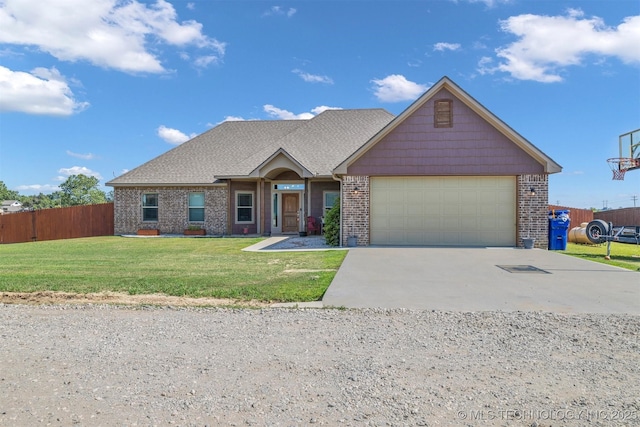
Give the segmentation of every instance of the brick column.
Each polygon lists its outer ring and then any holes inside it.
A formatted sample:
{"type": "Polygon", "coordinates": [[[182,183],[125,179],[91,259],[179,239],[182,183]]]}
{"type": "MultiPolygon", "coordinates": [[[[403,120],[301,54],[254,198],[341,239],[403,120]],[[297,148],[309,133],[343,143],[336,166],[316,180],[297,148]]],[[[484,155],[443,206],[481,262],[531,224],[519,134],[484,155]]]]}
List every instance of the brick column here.
{"type": "Polygon", "coordinates": [[[352,235],[357,237],[357,246],[365,246],[369,245],[369,232],[370,220],[369,205],[370,201],[369,176],[344,176],[342,182],[342,224],[343,238],[342,245],[347,246],[347,238],[352,235]]]}
{"type": "Polygon", "coordinates": [[[517,177],[518,206],[517,213],[517,246],[521,247],[524,246],[523,239],[529,236],[535,239],[535,248],[548,249],[548,175],[544,174],[539,175],[535,174],[533,175],[521,175],[517,177]],[[530,192],[532,187],[535,191],[535,195],[531,197],[530,192]]]}

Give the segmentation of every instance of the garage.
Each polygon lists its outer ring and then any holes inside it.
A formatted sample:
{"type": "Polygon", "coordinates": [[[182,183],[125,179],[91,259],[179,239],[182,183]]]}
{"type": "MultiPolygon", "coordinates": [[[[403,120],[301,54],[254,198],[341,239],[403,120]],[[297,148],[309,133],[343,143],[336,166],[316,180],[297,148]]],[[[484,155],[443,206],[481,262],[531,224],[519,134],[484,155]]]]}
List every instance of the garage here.
{"type": "Polygon", "coordinates": [[[516,176],[412,176],[410,177],[370,177],[370,243],[376,245],[431,245],[454,246],[516,246],[516,176]]]}

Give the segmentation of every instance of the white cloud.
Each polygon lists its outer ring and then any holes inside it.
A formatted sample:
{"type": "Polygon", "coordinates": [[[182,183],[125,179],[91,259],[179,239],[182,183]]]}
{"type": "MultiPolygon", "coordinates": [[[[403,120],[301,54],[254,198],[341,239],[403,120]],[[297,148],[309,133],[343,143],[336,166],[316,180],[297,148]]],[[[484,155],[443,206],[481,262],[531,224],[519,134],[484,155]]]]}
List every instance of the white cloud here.
{"type": "Polygon", "coordinates": [[[225,119],[222,121],[245,121],[246,119],[242,118],[244,117],[236,116],[225,116],[225,119]]]}
{"type": "Polygon", "coordinates": [[[42,185],[38,184],[34,184],[30,185],[19,185],[14,189],[21,192],[36,193],[42,193],[46,194],[61,190],[58,186],[47,184],[42,185]]]}
{"type": "Polygon", "coordinates": [[[343,109],[339,107],[319,106],[312,109],[311,112],[317,115],[325,111],[330,110],[341,110],[343,109]]]}
{"type": "Polygon", "coordinates": [[[379,101],[386,102],[395,102],[413,100],[415,99],[427,90],[427,86],[409,81],[403,75],[390,75],[382,79],[375,79],[370,81],[374,84],[374,92],[379,101]]]}
{"type": "MultiPolygon", "coordinates": [[[[487,7],[491,8],[501,3],[506,4],[510,3],[514,0],[466,0],[470,3],[482,3],[486,5],[487,7]]],[[[452,0],[457,3],[459,1],[457,0],[452,0]]]]}
{"type": "Polygon", "coordinates": [[[67,179],[70,175],[77,175],[81,174],[87,176],[92,176],[102,180],[103,178],[100,173],[91,170],[91,169],[81,166],[74,166],[70,168],[62,168],[57,171],[64,176],[57,178],[63,181],[67,179]]]}
{"type": "Polygon", "coordinates": [[[264,111],[268,113],[269,115],[278,119],[287,120],[306,120],[310,119],[319,114],[327,110],[340,110],[341,108],[337,107],[319,106],[312,109],[311,112],[308,112],[297,114],[284,110],[278,108],[269,104],[263,106],[264,111]]]}
{"type": "Polygon", "coordinates": [[[511,17],[501,22],[501,29],[518,37],[517,41],[496,50],[497,64],[484,58],[479,65],[479,73],[486,74],[501,72],[509,73],[512,77],[522,80],[532,80],[547,83],[563,81],[562,73],[566,67],[573,65],[581,65],[589,55],[601,57],[615,57],[628,64],[640,64],[640,15],[627,17],[616,27],[608,27],[600,17],[585,18],[582,11],[570,8],[565,16],[544,16],[527,14],[511,17]]]}
{"type": "Polygon", "coordinates": [[[194,61],[194,65],[199,68],[205,68],[209,66],[210,64],[214,64],[219,62],[219,58],[215,55],[206,55],[208,56],[203,56],[197,57],[194,61]]]}
{"type": "Polygon", "coordinates": [[[305,82],[316,83],[334,84],[334,81],[330,77],[321,75],[315,75],[304,72],[298,69],[294,69],[292,72],[302,78],[305,82]]]}
{"type": "Polygon", "coordinates": [[[280,6],[272,6],[270,9],[265,12],[264,12],[263,16],[286,16],[289,18],[293,16],[297,11],[295,8],[291,8],[287,9],[283,8],[280,6]]]}
{"type": "Polygon", "coordinates": [[[73,93],[65,79],[56,68],[35,68],[31,73],[16,71],[0,66],[0,105],[0,111],[11,111],[42,115],[63,116],[68,116],[81,111],[88,107],[90,103],[77,101],[73,93]]]}
{"type": "Polygon", "coordinates": [[[176,129],[169,128],[163,125],[161,125],[157,130],[157,135],[168,143],[175,145],[179,145],[189,140],[196,136],[196,134],[192,133],[188,135],[176,129]]]}
{"type": "Polygon", "coordinates": [[[452,43],[440,42],[435,44],[434,45],[433,50],[436,51],[443,51],[448,50],[455,51],[460,49],[461,45],[457,43],[452,43]]]}
{"type": "Polygon", "coordinates": [[[80,153],[76,153],[69,150],[66,150],[66,154],[70,156],[86,160],[91,160],[96,158],[95,154],[89,153],[84,154],[80,153]]]}
{"type": "Polygon", "coordinates": [[[195,3],[191,2],[188,2],[186,6],[187,8],[187,9],[191,10],[195,10],[195,3]]]}
{"type": "Polygon", "coordinates": [[[209,55],[221,59],[225,52],[225,44],[203,34],[201,24],[192,20],[178,22],[176,12],[171,4],[164,0],[147,5],[134,0],[93,0],[89,8],[85,0],[48,0],[45,4],[38,0],[4,0],[0,5],[0,43],[30,46],[35,46],[62,61],[86,60],[95,65],[133,73],[140,72],[162,73],[166,71],[158,57],[162,44],[180,46],[193,46],[213,52],[209,55]],[[147,49],[148,44],[153,44],[153,52],[147,49]]]}
{"type": "Polygon", "coordinates": [[[278,119],[287,120],[305,120],[313,118],[315,116],[311,113],[303,113],[297,114],[284,110],[278,108],[269,104],[263,106],[264,111],[269,114],[269,115],[278,119]]]}

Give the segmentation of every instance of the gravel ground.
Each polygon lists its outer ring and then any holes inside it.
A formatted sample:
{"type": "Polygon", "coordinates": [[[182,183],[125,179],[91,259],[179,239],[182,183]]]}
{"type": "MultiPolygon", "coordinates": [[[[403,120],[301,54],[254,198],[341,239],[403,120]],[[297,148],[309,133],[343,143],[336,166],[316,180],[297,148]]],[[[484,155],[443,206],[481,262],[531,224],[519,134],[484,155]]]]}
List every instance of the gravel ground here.
{"type": "Polygon", "coordinates": [[[65,305],[33,306],[0,304],[0,425],[15,426],[53,425],[180,425],[184,426],[251,425],[440,426],[585,426],[640,425],[640,317],[627,315],[564,315],[547,313],[499,312],[460,313],[399,310],[337,310],[245,309],[146,307],[131,308],[102,305],[65,305]]]}

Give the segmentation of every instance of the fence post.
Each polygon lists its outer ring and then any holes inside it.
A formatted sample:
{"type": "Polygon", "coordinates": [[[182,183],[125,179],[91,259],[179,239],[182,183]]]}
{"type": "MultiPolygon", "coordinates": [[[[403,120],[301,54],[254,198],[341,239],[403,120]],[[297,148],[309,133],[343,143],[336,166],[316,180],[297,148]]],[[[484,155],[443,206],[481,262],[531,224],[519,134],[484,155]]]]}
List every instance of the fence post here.
{"type": "Polygon", "coordinates": [[[36,210],[35,210],[33,211],[32,212],[32,241],[37,241],[37,236],[36,217],[36,210]]]}

